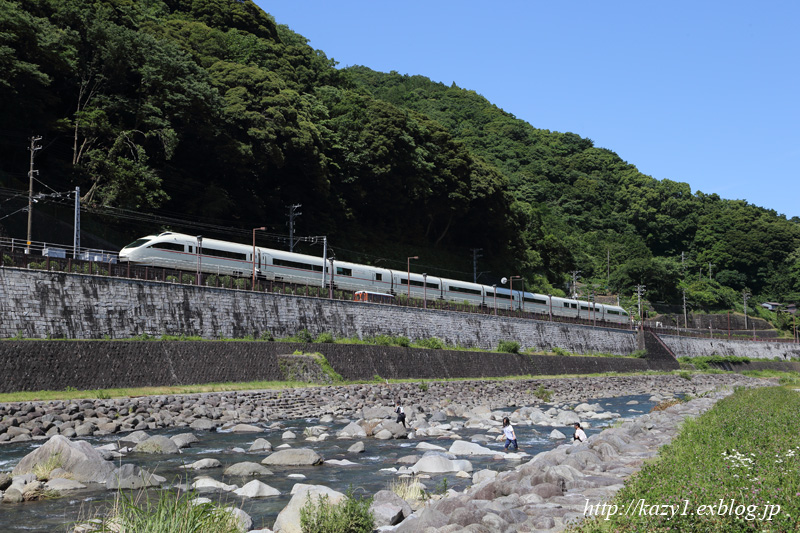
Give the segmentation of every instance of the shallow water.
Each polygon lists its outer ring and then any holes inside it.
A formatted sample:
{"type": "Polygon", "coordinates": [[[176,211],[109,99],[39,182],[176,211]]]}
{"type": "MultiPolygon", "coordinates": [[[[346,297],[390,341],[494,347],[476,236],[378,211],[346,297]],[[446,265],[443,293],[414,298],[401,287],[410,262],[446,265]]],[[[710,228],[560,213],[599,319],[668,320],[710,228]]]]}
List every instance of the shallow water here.
{"type": "MultiPolygon", "coordinates": [[[[200,494],[222,503],[240,507],[253,518],[254,528],[271,527],[279,513],[291,498],[290,492],[294,483],[322,484],[343,492],[352,487],[355,494],[369,496],[390,486],[397,475],[379,470],[399,466],[395,460],[406,455],[422,455],[423,451],[414,449],[418,443],[426,441],[449,449],[452,439],[379,440],[370,438],[364,440],[366,451],[359,454],[347,454],[347,448],[357,441],[332,439],[320,442],[306,442],[302,433],[307,427],[320,425],[318,419],[285,420],[282,427],[255,434],[238,434],[219,432],[192,432],[201,440],[177,455],[129,454],[120,461],[135,464],[167,478],[166,488],[173,488],[203,474],[240,487],[252,479],[257,479],[281,491],[281,496],[259,499],[247,499],[228,492],[204,492],[200,494]],[[223,471],[232,464],[247,461],[259,463],[268,453],[236,452],[233,448],[248,449],[257,438],[266,438],[275,447],[283,443],[281,436],[286,429],[295,432],[299,439],[286,442],[297,448],[311,448],[327,459],[346,459],[358,464],[349,466],[324,464],[316,467],[268,467],[274,474],[270,476],[240,478],[222,475],[223,471]],[[217,459],[224,465],[220,468],[185,472],[180,466],[208,457],[217,459]],[[288,478],[288,474],[303,474],[307,479],[288,478]]],[[[73,492],[54,500],[13,504],[0,504],[0,532],[30,531],[71,532],[74,522],[93,517],[112,503],[116,494],[101,485],[95,485],[86,490],[73,492]]],[[[571,437],[573,428],[515,425],[520,450],[533,455],[569,441],[553,441],[547,437],[554,428],[571,437]]],[[[605,410],[629,418],[648,412],[653,405],[645,394],[588,401],[593,404],[598,402],[605,410]],[[630,400],[637,400],[639,405],[625,405],[630,400]]],[[[45,441],[0,445],[0,471],[10,471],[22,458],[45,441]]],[[[449,489],[462,490],[471,484],[471,479],[457,477],[453,474],[440,474],[423,481],[429,492],[441,491],[445,477],[449,489]]],[[[513,469],[521,461],[500,460],[488,457],[458,457],[470,460],[475,471],[487,468],[499,471],[513,469]]],[[[116,442],[122,434],[85,439],[95,446],[116,442]]],[[[461,428],[456,432],[465,440],[488,433],[484,430],[461,428]]],[[[160,434],[169,436],[189,432],[189,428],[146,431],[150,436],[160,434]]],[[[597,420],[586,431],[589,436],[600,431],[610,422],[597,420]]],[[[331,435],[343,428],[345,423],[326,424],[331,435]]],[[[503,442],[490,442],[482,445],[502,452],[503,442]]],[[[446,422],[463,423],[464,419],[452,418],[446,422]]],[[[538,405],[545,411],[550,406],[538,405]]]]}

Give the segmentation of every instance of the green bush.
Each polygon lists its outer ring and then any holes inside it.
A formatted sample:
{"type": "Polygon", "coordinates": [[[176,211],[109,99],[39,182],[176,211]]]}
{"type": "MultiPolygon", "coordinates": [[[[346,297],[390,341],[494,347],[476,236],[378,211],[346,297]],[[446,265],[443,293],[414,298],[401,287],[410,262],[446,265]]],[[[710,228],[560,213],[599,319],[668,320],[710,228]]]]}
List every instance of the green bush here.
{"type": "Polygon", "coordinates": [[[192,501],[197,495],[193,493],[181,493],[170,491],[162,491],[156,497],[146,491],[137,496],[120,491],[110,516],[104,519],[98,531],[128,531],[140,533],[166,533],[181,532],[228,533],[243,531],[239,521],[228,509],[219,507],[210,503],[195,505],[192,501]]]}
{"type": "Polygon", "coordinates": [[[543,385],[539,385],[535,392],[535,396],[542,400],[543,402],[548,403],[551,401],[553,393],[543,385]]]}
{"type": "Polygon", "coordinates": [[[556,346],[554,346],[551,350],[554,354],[562,356],[567,356],[571,355],[570,352],[560,347],[556,346]]]}
{"type": "Polygon", "coordinates": [[[411,343],[409,338],[402,336],[398,336],[393,339],[393,344],[400,347],[409,347],[411,343]]]}
{"type": "Polygon", "coordinates": [[[431,338],[421,339],[415,342],[414,346],[422,348],[431,349],[444,349],[445,345],[443,341],[435,337],[429,337],[431,338]]]}
{"type": "Polygon", "coordinates": [[[316,343],[334,343],[335,340],[332,334],[325,332],[317,336],[315,340],[313,341],[316,343]]]}
{"type": "Polygon", "coordinates": [[[520,347],[519,343],[515,341],[500,341],[497,350],[499,352],[517,354],[519,353],[520,347]]]}
{"type": "Polygon", "coordinates": [[[391,337],[387,335],[377,335],[379,336],[375,336],[372,340],[376,345],[383,346],[388,346],[392,345],[392,337],[391,337]]]}
{"type": "Polygon", "coordinates": [[[355,498],[351,488],[343,501],[335,505],[329,502],[329,495],[320,495],[315,502],[309,493],[305,504],[300,511],[300,522],[302,533],[371,533],[374,528],[374,517],[370,509],[372,498],[355,498]]]}
{"type": "Polygon", "coordinates": [[[263,341],[273,341],[275,340],[271,332],[269,331],[265,331],[261,334],[260,339],[263,341]]]}
{"type": "Polygon", "coordinates": [[[290,341],[297,342],[309,343],[313,342],[314,338],[311,334],[307,329],[303,329],[299,331],[293,336],[289,338],[290,341]]]}

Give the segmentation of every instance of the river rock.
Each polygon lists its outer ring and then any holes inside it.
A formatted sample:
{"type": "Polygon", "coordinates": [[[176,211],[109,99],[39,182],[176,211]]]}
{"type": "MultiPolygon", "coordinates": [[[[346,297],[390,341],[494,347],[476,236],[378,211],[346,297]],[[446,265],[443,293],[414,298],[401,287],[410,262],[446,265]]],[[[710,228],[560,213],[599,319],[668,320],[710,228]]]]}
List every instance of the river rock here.
{"type": "Polygon", "coordinates": [[[189,424],[190,428],[203,431],[211,431],[215,430],[219,423],[203,418],[195,420],[189,424]]]}
{"type": "Polygon", "coordinates": [[[170,438],[175,444],[179,449],[188,448],[191,444],[199,442],[199,439],[192,433],[182,433],[177,435],[171,436],[170,438]]]}
{"type": "Polygon", "coordinates": [[[473,470],[472,464],[468,461],[464,460],[452,460],[440,455],[425,455],[415,464],[410,469],[415,473],[423,472],[426,473],[440,473],[457,472],[461,470],[468,472],[473,470]]]}
{"type": "Polygon", "coordinates": [[[122,437],[118,441],[118,448],[132,448],[141,442],[147,440],[150,436],[146,432],[142,431],[134,431],[122,437]]]}
{"type": "Polygon", "coordinates": [[[496,455],[497,452],[488,448],[481,446],[477,444],[460,440],[455,440],[448,451],[456,456],[473,455],[496,455]]]}
{"type": "Polygon", "coordinates": [[[239,434],[240,433],[257,433],[264,432],[263,428],[254,425],[248,424],[237,424],[230,428],[231,432],[239,434]]]}
{"type": "Polygon", "coordinates": [[[145,440],[136,445],[133,450],[133,452],[155,454],[171,454],[180,453],[180,450],[173,440],[163,435],[156,435],[145,440]]]}
{"type": "Polygon", "coordinates": [[[358,438],[366,438],[367,436],[366,432],[358,423],[352,422],[336,433],[337,438],[343,439],[358,438]]]}
{"type": "Polygon", "coordinates": [[[148,487],[159,486],[166,481],[166,478],[151,473],[133,464],[125,464],[113,471],[106,479],[106,487],[109,489],[139,489],[148,487]]]}
{"type": "Polygon", "coordinates": [[[54,478],[56,479],[51,479],[45,483],[45,488],[59,492],[63,492],[73,490],[77,490],[86,488],[86,485],[79,482],[71,479],[59,478],[54,478]]]}
{"type": "Polygon", "coordinates": [[[222,510],[228,513],[235,517],[238,523],[238,532],[248,532],[252,527],[253,521],[249,514],[239,508],[233,507],[226,507],[222,510]]]}
{"type": "Polygon", "coordinates": [[[220,461],[214,458],[205,458],[194,462],[188,465],[185,465],[181,468],[188,469],[197,470],[215,468],[222,466],[220,461]]]}
{"type": "Polygon", "coordinates": [[[328,503],[334,505],[338,504],[346,498],[344,494],[325,486],[296,484],[292,489],[293,496],[285,508],[279,513],[272,530],[276,533],[302,533],[300,525],[300,509],[310,501],[317,504],[321,495],[326,495],[328,503]]]}
{"type": "Polygon", "coordinates": [[[236,485],[229,485],[209,477],[201,476],[194,481],[191,485],[191,487],[198,490],[207,489],[215,489],[230,492],[235,490],[239,487],[236,485]]]}
{"type": "Polygon", "coordinates": [[[261,438],[257,438],[253,443],[248,450],[248,452],[271,452],[273,448],[271,444],[268,440],[261,438]]]}
{"type": "Polygon", "coordinates": [[[37,449],[24,457],[12,472],[13,476],[30,473],[37,464],[44,463],[54,456],[59,455],[60,467],[71,474],[72,478],[80,482],[103,482],[114,469],[113,463],[104,460],[101,454],[85,441],[71,441],[62,435],[57,435],[50,438],[47,442],[37,449]]]}
{"type": "Polygon", "coordinates": [[[274,473],[258,463],[248,462],[241,462],[230,466],[224,471],[224,475],[231,476],[238,476],[243,477],[258,476],[271,475],[274,473]]]}
{"type": "Polygon", "coordinates": [[[553,429],[549,435],[549,438],[555,440],[562,440],[568,438],[565,434],[560,431],[556,429],[553,429]]]}
{"type": "Polygon", "coordinates": [[[298,466],[309,465],[319,465],[323,463],[323,459],[316,451],[306,448],[299,448],[295,449],[286,449],[278,451],[270,455],[261,461],[262,464],[269,465],[298,466]]]}
{"type": "Polygon", "coordinates": [[[254,498],[270,497],[280,495],[280,491],[258,480],[252,480],[240,488],[233,491],[236,494],[243,497],[254,498]]]}
{"type": "Polygon", "coordinates": [[[354,444],[347,449],[348,453],[363,453],[365,450],[365,446],[363,442],[359,441],[354,444]]]}

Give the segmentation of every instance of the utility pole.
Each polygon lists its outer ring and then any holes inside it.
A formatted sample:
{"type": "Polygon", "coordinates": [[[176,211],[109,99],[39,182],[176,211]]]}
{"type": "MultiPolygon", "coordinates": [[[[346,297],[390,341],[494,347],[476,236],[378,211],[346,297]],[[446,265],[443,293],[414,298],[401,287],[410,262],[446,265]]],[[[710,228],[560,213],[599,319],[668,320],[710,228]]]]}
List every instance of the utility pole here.
{"type": "Polygon", "coordinates": [[[640,327],[643,328],[642,300],[641,299],[645,291],[646,285],[640,284],[636,286],[637,290],[637,302],[639,313],[640,323],[640,327]]]}
{"type": "Polygon", "coordinates": [[[582,272],[579,270],[575,270],[571,272],[573,280],[572,283],[572,296],[573,298],[577,298],[578,294],[577,293],[577,275],[582,272]]]}
{"type": "Polygon", "coordinates": [[[40,150],[42,147],[35,144],[43,138],[40,136],[30,137],[30,145],[29,149],[31,153],[30,155],[29,184],[28,212],[27,241],[26,253],[29,254],[32,240],[32,217],[33,195],[33,184],[34,174],[38,174],[38,171],[34,170],[34,159],[36,151],[40,150]]]}
{"type": "Polygon", "coordinates": [[[745,331],[747,328],[747,302],[751,295],[745,288],[742,292],[744,305],[745,328],[745,331]]]}
{"type": "Polygon", "coordinates": [[[606,289],[608,292],[608,287],[610,284],[610,247],[608,247],[607,250],[607,285],[606,289]]]}
{"type": "Polygon", "coordinates": [[[686,306],[686,290],[684,287],[682,291],[683,293],[683,310],[684,314],[685,328],[688,329],[688,322],[686,306]]]}
{"type": "Polygon", "coordinates": [[[709,272],[709,280],[712,280],[712,267],[717,265],[712,264],[709,260],[708,264],[709,272]]]}
{"type": "Polygon", "coordinates": [[[477,259],[483,257],[482,255],[477,252],[482,251],[482,248],[473,248],[471,250],[473,254],[473,282],[477,284],[477,259]]]}
{"type": "Polygon", "coordinates": [[[75,191],[74,216],[74,232],[73,255],[73,259],[76,259],[78,250],[80,247],[80,188],[76,187],[75,191]]]}
{"type": "Polygon", "coordinates": [[[294,238],[294,220],[296,216],[302,215],[302,213],[295,211],[301,207],[301,204],[294,204],[289,206],[286,206],[289,211],[289,234],[290,252],[293,252],[294,247],[295,243],[294,238]]]}

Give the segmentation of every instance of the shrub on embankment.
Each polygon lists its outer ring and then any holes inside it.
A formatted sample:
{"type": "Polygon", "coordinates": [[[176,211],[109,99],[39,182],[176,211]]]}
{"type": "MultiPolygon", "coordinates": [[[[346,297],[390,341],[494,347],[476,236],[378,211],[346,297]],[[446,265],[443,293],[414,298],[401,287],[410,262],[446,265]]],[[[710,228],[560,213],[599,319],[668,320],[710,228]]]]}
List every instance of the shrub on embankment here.
{"type": "Polygon", "coordinates": [[[800,526],[800,447],[796,438],[800,409],[800,394],[793,390],[776,387],[745,390],[740,389],[700,417],[686,422],[679,436],[662,450],[658,458],[629,479],[612,503],[620,511],[585,522],[578,530],[585,532],[604,531],[797,531],[800,526]],[[642,505],[677,505],[677,513],[673,516],[652,516],[647,512],[641,512],[642,505]],[[775,504],[781,507],[770,520],[765,520],[775,509],[775,504]]]}

